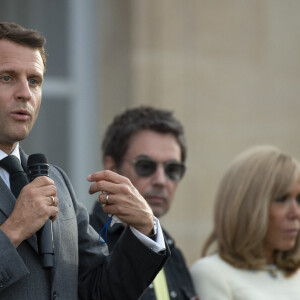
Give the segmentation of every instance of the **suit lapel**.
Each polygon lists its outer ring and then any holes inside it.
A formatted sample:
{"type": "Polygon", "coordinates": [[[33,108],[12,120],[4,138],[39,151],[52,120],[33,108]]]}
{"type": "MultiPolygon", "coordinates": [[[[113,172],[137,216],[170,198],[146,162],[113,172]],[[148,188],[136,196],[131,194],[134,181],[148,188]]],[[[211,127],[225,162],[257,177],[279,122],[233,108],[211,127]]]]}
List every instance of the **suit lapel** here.
{"type": "MultiPolygon", "coordinates": [[[[16,201],[15,197],[14,196],[8,187],[2,179],[0,176],[0,224],[2,224],[11,214],[15,205],[16,201]]],[[[37,239],[35,234],[26,240],[34,250],[38,254],[37,239]]],[[[27,157],[24,152],[20,149],[21,164],[26,172],[27,157]]]]}
{"type": "Polygon", "coordinates": [[[16,200],[14,196],[6,184],[0,176],[0,210],[2,213],[0,217],[0,223],[2,224],[8,217],[11,213],[14,207],[16,200]]]}

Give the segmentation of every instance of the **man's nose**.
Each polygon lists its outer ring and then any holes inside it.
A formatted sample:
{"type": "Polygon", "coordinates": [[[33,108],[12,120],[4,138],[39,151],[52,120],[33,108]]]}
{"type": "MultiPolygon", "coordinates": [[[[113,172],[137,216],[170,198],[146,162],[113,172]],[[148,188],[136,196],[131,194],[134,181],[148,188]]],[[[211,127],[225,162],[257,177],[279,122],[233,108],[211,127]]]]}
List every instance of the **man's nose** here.
{"type": "Polygon", "coordinates": [[[21,80],[20,79],[17,85],[16,96],[17,99],[26,101],[30,100],[30,99],[32,95],[28,81],[24,79],[21,80]]]}
{"type": "Polygon", "coordinates": [[[154,182],[157,184],[165,185],[168,179],[166,175],[164,170],[164,166],[162,164],[158,164],[157,168],[154,174],[153,175],[154,182]]]}

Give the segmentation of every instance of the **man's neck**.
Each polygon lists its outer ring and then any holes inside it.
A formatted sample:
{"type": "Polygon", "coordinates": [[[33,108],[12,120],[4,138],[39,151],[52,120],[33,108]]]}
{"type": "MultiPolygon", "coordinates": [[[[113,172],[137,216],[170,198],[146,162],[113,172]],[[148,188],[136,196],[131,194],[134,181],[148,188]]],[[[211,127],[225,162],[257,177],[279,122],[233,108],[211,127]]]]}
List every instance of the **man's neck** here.
{"type": "Polygon", "coordinates": [[[20,159],[20,157],[19,144],[17,144],[19,143],[15,144],[13,148],[9,151],[8,152],[3,149],[2,144],[0,147],[0,159],[4,158],[7,155],[13,154],[14,155],[20,159]]]}
{"type": "Polygon", "coordinates": [[[5,154],[9,155],[13,153],[18,146],[19,148],[19,144],[18,142],[13,144],[5,143],[0,143],[0,151],[4,152],[5,154]]]}

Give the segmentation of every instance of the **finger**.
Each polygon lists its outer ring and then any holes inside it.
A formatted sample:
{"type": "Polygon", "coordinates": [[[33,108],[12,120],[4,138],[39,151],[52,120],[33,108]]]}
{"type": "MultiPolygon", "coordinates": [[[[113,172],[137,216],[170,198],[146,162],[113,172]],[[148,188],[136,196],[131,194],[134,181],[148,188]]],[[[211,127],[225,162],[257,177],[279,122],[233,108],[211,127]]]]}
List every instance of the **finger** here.
{"type": "Polygon", "coordinates": [[[51,195],[51,196],[45,198],[47,198],[47,202],[49,205],[50,206],[58,206],[58,203],[59,201],[57,197],[51,195]]]}
{"type": "Polygon", "coordinates": [[[90,194],[93,194],[97,192],[101,192],[106,193],[104,192],[112,193],[116,193],[118,192],[120,188],[119,184],[118,184],[104,180],[102,180],[94,183],[90,186],[89,191],[90,194]]]}
{"type": "Polygon", "coordinates": [[[58,205],[57,192],[55,185],[49,185],[45,186],[42,186],[38,188],[33,188],[31,185],[30,190],[26,190],[24,193],[29,197],[26,198],[32,199],[36,199],[40,198],[45,204],[49,206],[49,205],[56,206],[58,205]]]}
{"type": "Polygon", "coordinates": [[[87,178],[88,181],[93,182],[101,181],[103,180],[111,182],[118,184],[119,183],[124,182],[124,180],[128,180],[127,178],[114,172],[110,170],[106,170],[97,172],[94,173],[89,175],[87,178]]]}
{"type": "Polygon", "coordinates": [[[51,210],[51,216],[49,217],[52,221],[53,222],[57,219],[58,213],[58,208],[56,207],[52,207],[51,210]]]}
{"type": "MultiPolygon", "coordinates": [[[[22,189],[17,201],[17,203],[27,203],[43,203],[47,206],[48,206],[53,202],[50,196],[52,196],[56,197],[57,191],[55,185],[51,185],[36,187],[30,184],[28,184],[22,189]]],[[[59,201],[55,201],[56,204],[59,201]]]]}
{"type": "Polygon", "coordinates": [[[121,220],[129,225],[131,225],[135,227],[139,227],[143,224],[148,224],[149,220],[153,222],[153,215],[152,210],[142,209],[135,207],[130,206],[110,205],[106,205],[103,207],[103,211],[108,214],[112,214],[115,215],[121,220]],[[152,215],[152,219],[151,218],[152,215]]]}
{"type": "Polygon", "coordinates": [[[52,197],[50,196],[57,197],[57,190],[55,185],[50,185],[48,186],[47,186],[39,188],[39,192],[47,197],[52,197]]]}
{"type": "Polygon", "coordinates": [[[104,205],[110,205],[114,204],[114,195],[109,193],[103,193],[99,195],[99,202],[104,205]]]}
{"type": "Polygon", "coordinates": [[[30,183],[29,184],[37,188],[50,185],[54,185],[54,181],[50,178],[46,176],[40,176],[36,178],[30,183]]]}

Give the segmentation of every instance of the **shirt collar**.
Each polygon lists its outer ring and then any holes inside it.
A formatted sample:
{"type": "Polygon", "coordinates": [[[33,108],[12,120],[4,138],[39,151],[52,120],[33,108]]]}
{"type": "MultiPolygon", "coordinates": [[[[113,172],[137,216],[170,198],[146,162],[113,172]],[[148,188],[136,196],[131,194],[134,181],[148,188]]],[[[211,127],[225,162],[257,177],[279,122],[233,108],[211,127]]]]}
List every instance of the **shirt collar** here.
{"type": "MultiPolygon", "coordinates": [[[[20,154],[19,147],[19,143],[18,143],[13,151],[10,155],[14,155],[15,156],[20,160],[20,154]]],[[[0,148],[0,160],[7,156],[7,154],[3,151],[0,148]]]]}

